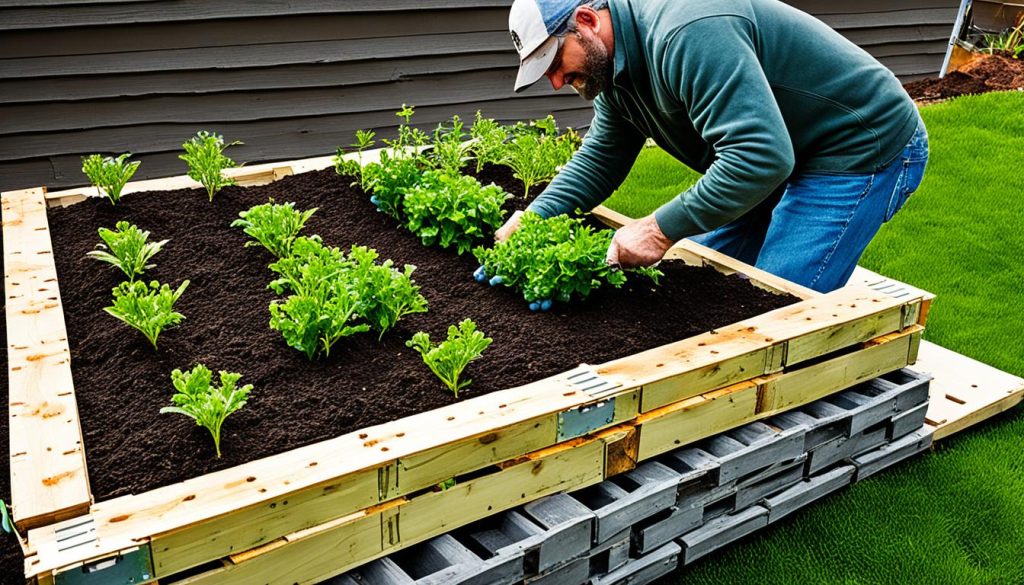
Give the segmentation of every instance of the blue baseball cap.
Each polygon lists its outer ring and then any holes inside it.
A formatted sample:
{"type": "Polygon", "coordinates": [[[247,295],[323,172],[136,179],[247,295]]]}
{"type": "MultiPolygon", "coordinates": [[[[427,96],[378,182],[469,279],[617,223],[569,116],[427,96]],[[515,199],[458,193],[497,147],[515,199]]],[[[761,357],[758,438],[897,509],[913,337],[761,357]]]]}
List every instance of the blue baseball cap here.
{"type": "Polygon", "coordinates": [[[521,92],[536,82],[546,73],[554,59],[558,48],[557,34],[564,32],[568,22],[577,7],[586,3],[586,0],[515,0],[512,5],[509,18],[509,28],[512,39],[520,58],[520,66],[514,88],[515,93],[521,92]]]}

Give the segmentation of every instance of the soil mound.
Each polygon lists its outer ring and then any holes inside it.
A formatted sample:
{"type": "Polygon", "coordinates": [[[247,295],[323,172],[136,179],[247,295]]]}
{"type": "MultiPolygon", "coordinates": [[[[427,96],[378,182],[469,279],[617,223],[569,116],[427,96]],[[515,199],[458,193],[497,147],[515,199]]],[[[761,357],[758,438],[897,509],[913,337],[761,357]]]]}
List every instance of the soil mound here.
{"type": "Polygon", "coordinates": [[[905,88],[912,98],[920,102],[927,103],[939,101],[958,96],[996,91],[1015,90],[1024,91],[1024,61],[1009,58],[999,55],[978,55],[980,56],[942,78],[928,78],[905,84],[905,88]]]}

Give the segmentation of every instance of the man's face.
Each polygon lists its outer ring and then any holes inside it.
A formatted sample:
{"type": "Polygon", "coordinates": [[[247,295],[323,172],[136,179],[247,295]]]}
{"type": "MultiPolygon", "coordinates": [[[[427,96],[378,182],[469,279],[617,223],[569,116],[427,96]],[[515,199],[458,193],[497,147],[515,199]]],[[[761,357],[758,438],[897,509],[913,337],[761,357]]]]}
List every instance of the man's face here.
{"type": "Polygon", "coordinates": [[[556,91],[565,85],[569,85],[586,100],[593,100],[610,85],[613,71],[613,64],[606,47],[587,30],[582,30],[578,33],[570,33],[562,39],[561,45],[549,70],[545,74],[556,91]]]}

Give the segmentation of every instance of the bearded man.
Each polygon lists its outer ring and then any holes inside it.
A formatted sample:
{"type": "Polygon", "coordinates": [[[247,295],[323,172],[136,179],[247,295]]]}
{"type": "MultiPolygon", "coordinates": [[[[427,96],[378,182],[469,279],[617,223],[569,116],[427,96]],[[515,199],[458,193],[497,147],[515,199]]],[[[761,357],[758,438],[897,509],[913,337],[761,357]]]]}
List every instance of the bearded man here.
{"type": "MultiPolygon", "coordinates": [[[[927,133],[915,106],[892,73],[861,49],[813,17],[776,0],[514,0],[510,15],[510,31],[521,61],[514,90],[519,92],[546,76],[555,90],[567,85],[594,104],[594,116],[581,149],[527,209],[545,217],[593,209],[623,182],[647,138],[703,176],[693,185],[652,213],[616,231],[606,260],[627,268],[657,263],[672,244],[686,237],[819,292],[843,287],[879,226],[891,219],[921,183],[928,155],[927,133]]],[[[521,214],[516,214],[496,234],[501,241],[517,228],[521,214]]]]}

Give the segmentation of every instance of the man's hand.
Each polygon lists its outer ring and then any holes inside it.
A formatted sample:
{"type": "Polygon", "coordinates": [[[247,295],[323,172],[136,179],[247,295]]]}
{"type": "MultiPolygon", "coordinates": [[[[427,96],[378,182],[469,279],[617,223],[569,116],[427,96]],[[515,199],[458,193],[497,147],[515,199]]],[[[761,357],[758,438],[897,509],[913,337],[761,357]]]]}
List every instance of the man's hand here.
{"type": "Polygon", "coordinates": [[[502,227],[497,230],[494,237],[496,242],[501,242],[506,240],[519,228],[524,211],[515,211],[509,219],[504,223],[502,227]]]}
{"type": "Polygon", "coordinates": [[[674,242],[665,236],[652,214],[619,228],[614,235],[607,254],[606,260],[609,265],[618,265],[624,268],[631,268],[651,266],[661,260],[664,255],[674,242]]]}

